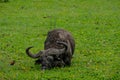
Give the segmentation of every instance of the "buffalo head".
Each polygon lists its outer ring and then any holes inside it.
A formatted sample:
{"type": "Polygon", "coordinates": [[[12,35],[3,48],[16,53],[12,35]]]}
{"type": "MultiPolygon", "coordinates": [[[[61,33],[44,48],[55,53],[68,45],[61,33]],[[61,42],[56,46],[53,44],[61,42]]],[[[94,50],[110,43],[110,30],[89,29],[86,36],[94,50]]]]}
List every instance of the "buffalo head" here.
{"type": "Polygon", "coordinates": [[[30,52],[30,49],[33,47],[29,47],[26,49],[26,53],[29,57],[34,58],[38,58],[38,60],[36,60],[36,64],[41,64],[42,65],[42,69],[49,69],[53,67],[59,67],[64,66],[64,62],[63,62],[61,58],[60,60],[60,55],[61,55],[66,52],[68,47],[67,43],[58,41],[56,42],[58,45],[65,46],[61,49],[51,48],[44,50],[39,51],[37,54],[34,54],[30,52]]]}

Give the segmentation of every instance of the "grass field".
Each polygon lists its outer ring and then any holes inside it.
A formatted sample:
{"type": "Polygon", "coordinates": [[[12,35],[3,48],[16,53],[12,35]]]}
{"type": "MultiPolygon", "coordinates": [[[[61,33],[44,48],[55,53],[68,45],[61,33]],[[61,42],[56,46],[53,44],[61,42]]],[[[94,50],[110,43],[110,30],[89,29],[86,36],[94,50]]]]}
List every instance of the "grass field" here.
{"type": "Polygon", "coordinates": [[[118,0],[9,0],[9,2],[0,2],[0,80],[120,80],[120,1],[118,0]],[[42,71],[40,70],[40,66],[38,65],[34,65],[35,60],[28,57],[25,52],[25,49],[30,46],[34,46],[34,47],[31,52],[37,53],[38,51],[43,49],[44,45],[44,41],[46,37],[47,32],[52,29],[54,29],[55,28],[61,28],[71,32],[76,42],[76,47],[74,55],[72,60],[72,64],[70,67],[60,68],[55,68],[50,70],[42,71]],[[16,61],[14,65],[10,65],[12,61],[16,61]]]}

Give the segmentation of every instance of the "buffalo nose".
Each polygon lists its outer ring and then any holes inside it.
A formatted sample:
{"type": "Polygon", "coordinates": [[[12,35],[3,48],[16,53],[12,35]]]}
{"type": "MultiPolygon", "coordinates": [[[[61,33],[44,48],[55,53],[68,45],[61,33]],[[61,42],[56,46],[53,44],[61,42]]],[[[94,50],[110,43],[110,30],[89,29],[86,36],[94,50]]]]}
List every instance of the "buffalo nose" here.
{"type": "Polygon", "coordinates": [[[48,68],[46,66],[41,66],[43,67],[40,69],[45,70],[48,68]]]}

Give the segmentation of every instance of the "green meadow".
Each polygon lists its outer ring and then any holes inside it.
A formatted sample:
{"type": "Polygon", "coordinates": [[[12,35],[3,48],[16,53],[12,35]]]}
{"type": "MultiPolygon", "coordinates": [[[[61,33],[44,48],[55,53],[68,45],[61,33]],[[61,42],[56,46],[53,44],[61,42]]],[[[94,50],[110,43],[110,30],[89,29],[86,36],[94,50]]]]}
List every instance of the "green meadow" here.
{"type": "Polygon", "coordinates": [[[0,80],[120,80],[120,0],[10,0],[7,2],[3,2],[3,0],[0,0],[0,80]],[[34,53],[44,49],[44,42],[46,38],[48,31],[57,28],[61,28],[66,30],[70,32],[75,39],[76,45],[75,52],[72,59],[72,65],[69,67],[59,68],[55,68],[50,70],[42,71],[40,65],[34,65],[35,60],[27,56],[25,52],[25,49],[30,46],[35,46],[31,51],[34,53]]]}

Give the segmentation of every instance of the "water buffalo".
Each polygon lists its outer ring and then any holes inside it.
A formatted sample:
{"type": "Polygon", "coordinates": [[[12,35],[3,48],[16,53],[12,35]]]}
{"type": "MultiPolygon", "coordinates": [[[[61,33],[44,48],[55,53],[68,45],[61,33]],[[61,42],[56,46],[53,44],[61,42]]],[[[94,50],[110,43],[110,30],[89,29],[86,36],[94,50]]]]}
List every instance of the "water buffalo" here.
{"type": "Polygon", "coordinates": [[[70,66],[71,64],[72,55],[73,55],[75,48],[75,41],[71,34],[67,31],[63,29],[56,29],[49,31],[47,35],[47,37],[44,43],[44,48],[45,50],[51,48],[55,48],[59,49],[63,47],[55,43],[58,41],[61,41],[66,42],[69,48],[67,48],[67,50],[64,54],[60,55],[64,62],[66,66],[70,66]]]}
{"type": "Polygon", "coordinates": [[[39,52],[39,53],[33,55],[29,50],[33,47],[28,47],[26,50],[27,55],[33,58],[38,58],[38,60],[36,60],[36,64],[42,64],[42,69],[46,69],[54,67],[69,66],[71,65],[71,61],[74,51],[75,47],[75,43],[74,39],[69,32],[63,29],[55,29],[53,30],[48,32],[47,37],[44,43],[44,50],[39,52]]]}

